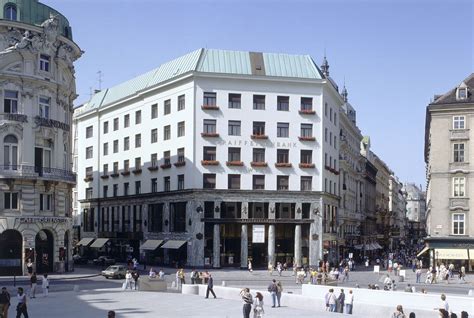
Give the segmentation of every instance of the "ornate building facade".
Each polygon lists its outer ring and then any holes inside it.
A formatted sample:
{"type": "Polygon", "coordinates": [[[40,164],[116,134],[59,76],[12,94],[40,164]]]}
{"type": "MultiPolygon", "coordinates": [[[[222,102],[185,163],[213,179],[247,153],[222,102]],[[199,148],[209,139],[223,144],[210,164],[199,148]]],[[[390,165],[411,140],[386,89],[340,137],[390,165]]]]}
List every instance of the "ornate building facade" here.
{"type": "Polygon", "coordinates": [[[0,20],[0,142],[3,154],[0,158],[0,247],[0,275],[23,274],[26,262],[29,258],[34,262],[37,273],[68,270],[72,256],[71,251],[71,192],[76,180],[71,170],[72,159],[71,138],[72,105],[76,95],[73,62],[83,54],[73,40],[68,20],[55,10],[34,0],[26,1],[0,0],[0,7],[3,11],[0,20]]]}

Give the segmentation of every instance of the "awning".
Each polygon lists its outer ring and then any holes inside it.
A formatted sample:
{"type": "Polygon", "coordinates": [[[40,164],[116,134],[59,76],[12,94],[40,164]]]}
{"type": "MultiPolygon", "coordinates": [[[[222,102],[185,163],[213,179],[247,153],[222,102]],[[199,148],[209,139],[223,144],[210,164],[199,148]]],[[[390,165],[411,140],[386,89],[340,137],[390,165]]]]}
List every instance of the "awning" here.
{"type": "Polygon", "coordinates": [[[161,246],[161,248],[175,249],[179,249],[182,245],[186,243],[186,241],[176,240],[170,240],[161,246]]]}
{"type": "Polygon", "coordinates": [[[163,241],[164,240],[148,240],[140,246],[141,251],[142,250],[151,250],[151,251],[156,249],[163,241]]]}
{"type": "Polygon", "coordinates": [[[468,253],[467,249],[435,249],[435,253],[436,259],[451,260],[467,260],[468,258],[468,253]]]}
{"type": "Polygon", "coordinates": [[[379,249],[383,249],[383,248],[377,241],[375,244],[378,250],[379,249]]]}
{"type": "Polygon", "coordinates": [[[474,260],[474,249],[469,249],[469,252],[470,260],[474,260]]]}
{"type": "Polygon", "coordinates": [[[430,249],[428,248],[430,247],[426,246],[417,254],[417,257],[419,257],[427,251],[430,249]]]}
{"type": "Polygon", "coordinates": [[[84,246],[88,246],[93,240],[94,242],[94,238],[84,238],[80,240],[76,245],[76,246],[80,246],[80,245],[84,246]]]}
{"type": "Polygon", "coordinates": [[[94,248],[102,248],[109,239],[107,238],[99,238],[89,247],[94,248]]]}

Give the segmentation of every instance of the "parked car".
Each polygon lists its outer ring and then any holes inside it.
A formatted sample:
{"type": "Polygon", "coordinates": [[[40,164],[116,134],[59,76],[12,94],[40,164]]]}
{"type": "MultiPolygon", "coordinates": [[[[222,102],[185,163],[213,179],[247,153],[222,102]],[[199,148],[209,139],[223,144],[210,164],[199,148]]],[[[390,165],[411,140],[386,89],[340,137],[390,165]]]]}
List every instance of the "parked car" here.
{"type": "Polygon", "coordinates": [[[73,260],[74,264],[86,264],[88,263],[88,259],[85,257],[81,256],[77,254],[73,255],[73,260]]]}
{"type": "Polygon", "coordinates": [[[110,266],[105,270],[101,272],[101,275],[108,279],[109,278],[125,278],[125,275],[127,271],[127,269],[125,266],[121,265],[113,265],[111,266],[110,266]]]}
{"type": "Polygon", "coordinates": [[[96,265],[114,265],[116,263],[115,259],[111,258],[110,258],[107,256],[99,256],[98,258],[93,260],[93,264],[96,265]]]}

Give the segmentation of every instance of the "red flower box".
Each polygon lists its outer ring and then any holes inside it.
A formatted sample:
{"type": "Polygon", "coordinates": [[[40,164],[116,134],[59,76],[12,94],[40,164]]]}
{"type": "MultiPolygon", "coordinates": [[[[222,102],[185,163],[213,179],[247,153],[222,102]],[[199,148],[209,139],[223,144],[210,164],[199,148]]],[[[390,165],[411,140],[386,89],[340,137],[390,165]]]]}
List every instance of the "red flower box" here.
{"type": "Polygon", "coordinates": [[[184,161],[177,161],[179,162],[175,162],[174,165],[176,167],[180,167],[185,166],[186,162],[184,161]]]}
{"type": "Polygon", "coordinates": [[[314,141],[316,140],[315,137],[306,137],[300,136],[298,137],[300,141],[314,141]]]}
{"type": "Polygon", "coordinates": [[[206,133],[202,132],[201,135],[203,137],[219,137],[219,134],[217,133],[206,133]]]}
{"type": "Polygon", "coordinates": [[[215,166],[219,165],[219,161],[215,160],[201,160],[201,164],[204,166],[215,166]]]}
{"type": "Polygon", "coordinates": [[[268,166],[267,162],[251,162],[251,166],[254,167],[266,167],[268,166]]]}
{"type": "Polygon", "coordinates": [[[307,169],[310,168],[315,168],[315,164],[311,163],[300,163],[299,166],[301,168],[307,169]]]}
{"type": "Polygon", "coordinates": [[[251,135],[251,139],[268,139],[268,136],[266,135],[251,135]]]}
{"type": "Polygon", "coordinates": [[[201,106],[202,110],[219,110],[219,106],[215,105],[203,105],[201,106]]]}
{"type": "Polygon", "coordinates": [[[299,110],[299,114],[306,115],[314,115],[316,113],[315,110],[299,110]]]}
{"type": "Polygon", "coordinates": [[[275,163],[275,167],[285,168],[289,168],[292,167],[292,164],[290,163],[275,163]]]}
{"type": "Polygon", "coordinates": [[[171,164],[170,163],[168,164],[162,164],[160,167],[163,169],[167,169],[171,168],[171,164]]]}
{"type": "Polygon", "coordinates": [[[227,161],[226,164],[228,166],[242,166],[245,164],[241,161],[227,161]]]}
{"type": "Polygon", "coordinates": [[[149,169],[147,170],[152,171],[157,171],[159,169],[158,166],[151,166],[147,168],[149,169]]]}

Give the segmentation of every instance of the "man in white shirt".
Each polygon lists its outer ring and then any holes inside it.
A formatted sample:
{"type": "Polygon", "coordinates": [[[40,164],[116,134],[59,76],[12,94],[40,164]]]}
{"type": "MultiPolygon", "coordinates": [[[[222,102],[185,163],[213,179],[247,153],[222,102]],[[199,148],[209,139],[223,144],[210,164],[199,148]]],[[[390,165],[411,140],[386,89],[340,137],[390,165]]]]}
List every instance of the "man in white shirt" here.
{"type": "Polygon", "coordinates": [[[159,274],[158,274],[160,279],[164,279],[165,274],[163,270],[161,269],[160,268],[159,274]]]}
{"type": "Polygon", "coordinates": [[[349,294],[346,296],[345,305],[345,313],[348,314],[352,314],[352,310],[353,306],[354,296],[352,290],[349,290],[349,294]]]}

